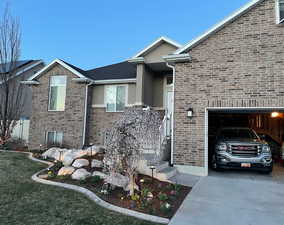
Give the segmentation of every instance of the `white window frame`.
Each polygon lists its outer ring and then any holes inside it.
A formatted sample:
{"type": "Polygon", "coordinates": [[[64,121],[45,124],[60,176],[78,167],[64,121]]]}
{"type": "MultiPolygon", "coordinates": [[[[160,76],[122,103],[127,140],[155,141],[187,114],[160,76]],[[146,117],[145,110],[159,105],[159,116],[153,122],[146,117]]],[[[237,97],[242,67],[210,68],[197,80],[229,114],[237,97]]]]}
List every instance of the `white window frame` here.
{"type": "MultiPolygon", "coordinates": [[[[64,134],[62,131],[46,131],[46,134],[45,143],[48,144],[48,134],[50,133],[54,133],[55,135],[54,134],[54,139],[56,139],[57,133],[62,133],[62,138],[61,143],[57,143],[60,145],[62,145],[63,144],[64,134]]],[[[54,141],[55,143],[55,140],[54,141]]]]}
{"type": "Polygon", "coordinates": [[[105,85],[104,88],[104,107],[106,108],[106,112],[124,112],[124,109],[123,111],[119,111],[115,110],[114,111],[110,110],[107,109],[107,88],[110,87],[125,87],[125,107],[129,106],[128,105],[128,84],[117,84],[115,85],[105,85]]]}
{"type": "Polygon", "coordinates": [[[55,76],[50,76],[49,81],[49,92],[48,107],[48,111],[53,112],[61,112],[65,111],[66,96],[67,90],[67,83],[68,77],[65,75],[53,75],[55,76]],[[51,86],[52,88],[51,81],[52,77],[56,77],[58,76],[62,76],[66,77],[65,93],[64,109],[62,110],[52,110],[50,109],[51,95],[51,86]]]}
{"type": "Polygon", "coordinates": [[[275,6],[276,10],[276,23],[279,24],[283,23],[284,22],[284,18],[280,19],[280,1],[282,0],[275,0],[276,2],[276,8],[275,6]]]}

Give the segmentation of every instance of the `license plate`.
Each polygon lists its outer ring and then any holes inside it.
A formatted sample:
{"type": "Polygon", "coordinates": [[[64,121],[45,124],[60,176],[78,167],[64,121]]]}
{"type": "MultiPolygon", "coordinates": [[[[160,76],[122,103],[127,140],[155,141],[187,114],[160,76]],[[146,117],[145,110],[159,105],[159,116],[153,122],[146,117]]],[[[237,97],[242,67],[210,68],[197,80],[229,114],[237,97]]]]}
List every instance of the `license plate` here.
{"type": "Polygon", "coordinates": [[[241,163],[241,167],[246,168],[250,168],[251,167],[251,163],[241,163]]]}

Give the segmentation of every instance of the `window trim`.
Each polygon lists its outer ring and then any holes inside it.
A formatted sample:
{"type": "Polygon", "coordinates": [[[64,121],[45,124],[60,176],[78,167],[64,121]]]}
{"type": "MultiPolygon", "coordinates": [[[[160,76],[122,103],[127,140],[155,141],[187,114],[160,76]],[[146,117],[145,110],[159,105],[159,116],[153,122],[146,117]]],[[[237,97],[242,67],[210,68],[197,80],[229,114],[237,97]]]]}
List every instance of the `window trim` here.
{"type": "Polygon", "coordinates": [[[65,110],[66,97],[67,89],[67,82],[68,78],[67,75],[61,75],[57,74],[59,75],[54,75],[49,77],[49,87],[48,102],[48,111],[51,112],[64,112],[65,110]],[[51,87],[52,87],[51,83],[51,79],[52,77],[56,77],[58,76],[62,76],[66,77],[65,91],[65,95],[64,108],[63,110],[54,110],[50,109],[51,97],[51,87]]]}
{"type": "Polygon", "coordinates": [[[125,87],[125,107],[129,106],[128,105],[128,84],[116,84],[114,85],[105,85],[104,88],[104,106],[106,110],[106,112],[115,113],[117,112],[118,113],[124,112],[124,110],[122,111],[108,111],[107,106],[107,88],[110,87],[125,87]]]}
{"type": "Polygon", "coordinates": [[[46,131],[45,143],[47,146],[48,142],[48,134],[51,133],[55,133],[54,140],[56,138],[57,134],[58,133],[62,133],[62,138],[61,143],[58,144],[61,146],[63,145],[64,134],[63,131],[46,131]]]}
{"type": "Polygon", "coordinates": [[[280,19],[280,0],[275,0],[276,4],[276,8],[275,6],[276,12],[276,24],[282,24],[284,22],[284,18],[282,19],[280,19]]]}

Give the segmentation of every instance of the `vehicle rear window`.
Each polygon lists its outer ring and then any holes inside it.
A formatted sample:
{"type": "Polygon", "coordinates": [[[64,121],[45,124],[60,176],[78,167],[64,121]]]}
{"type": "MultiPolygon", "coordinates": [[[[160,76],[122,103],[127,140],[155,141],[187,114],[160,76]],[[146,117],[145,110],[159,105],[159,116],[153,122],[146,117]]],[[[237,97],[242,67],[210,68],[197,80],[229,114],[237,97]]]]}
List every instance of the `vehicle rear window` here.
{"type": "Polygon", "coordinates": [[[253,131],[248,129],[223,129],[220,134],[221,137],[225,139],[229,139],[242,138],[249,138],[256,139],[257,137],[253,131]]]}

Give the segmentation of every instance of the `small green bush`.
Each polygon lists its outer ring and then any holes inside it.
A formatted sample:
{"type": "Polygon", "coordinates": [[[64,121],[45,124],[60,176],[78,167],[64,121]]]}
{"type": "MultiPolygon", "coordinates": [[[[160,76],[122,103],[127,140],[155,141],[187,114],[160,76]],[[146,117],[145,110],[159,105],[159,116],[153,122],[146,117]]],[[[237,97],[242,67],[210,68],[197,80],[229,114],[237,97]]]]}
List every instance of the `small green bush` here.
{"type": "Polygon", "coordinates": [[[167,194],[160,192],[158,195],[158,199],[161,201],[165,201],[169,199],[168,198],[167,194]]]}
{"type": "Polygon", "coordinates": [[[97,176],[91,176],[93,177],[89,177],[87,178],[87,182],[94,184],[98,183],[102,180],[101,177],[97,176]]]}

